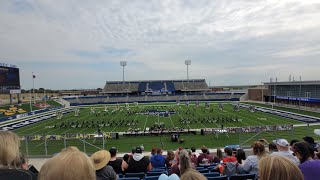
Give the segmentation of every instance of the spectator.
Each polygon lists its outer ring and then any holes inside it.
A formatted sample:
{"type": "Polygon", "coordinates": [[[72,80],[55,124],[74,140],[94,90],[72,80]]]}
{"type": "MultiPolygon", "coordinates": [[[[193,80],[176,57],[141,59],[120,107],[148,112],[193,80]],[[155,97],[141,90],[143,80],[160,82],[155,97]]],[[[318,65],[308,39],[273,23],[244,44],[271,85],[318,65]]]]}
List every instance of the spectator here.
{"type": "Polygon", "coordinates": [[[38,176],[38,180],[58,180],[56,179],[63,180],[96,180],[95,169],[92,162],[88,156],[84,153],[80,151],[75,146],[71,146],[61,151],[59,154],[58,154],[45,162],[40,171],[38,176]]]}
{"type": "Polygon", "coordinates": [[[192,169],[191,160],[187,151],[183,149],[183,150],[180,151],[178,157],[179,155],[179,158],[178,163],[173,165],[170,170],[169,174],[171,175],[172,174],[177,174],[179,177],[183,175],[187,170],[192,169]]]}
{"type": "Polygon", "coordinates": [[[181,176],[180,180],[203,180],[207,179],[204,175],[195,170],[191,169],[190,169],[181,176]]]}
{"type": "Polygon", "coordinates": [[[217,151],[217,156],[214,157],[213,162],[216,163],[220,163],[222,161],[223,157],[223,155],[221,149],[218,148],[217,151]]]}
{"type": "Polygon", "coordinates": [[[266,156],[260,159],[259,164],[259,170],[258,172],[259,176],[259,180],[303,180],[303,176],[301,172],[295,163],[291,160],[283,156],[279,155],[274,155],[274,153],[269,156],[266,156]]]}
{"type": "Polygon", "coordinates": [[[153,147],[152,147],[151,151],[151,155],[149,157],[150,161],[151,159],[155,154],[156,156],[157,149],[159,148],[153,147]]]}
{"type": "Polygon", "coordinates": [[[290,151],[294,151],[292,149],[293,144],[299,142],[299,140],[294,140],[296,139],[290,141],[290,151]]]}
{"type": "Polygon", "coordinates": [[[108,163],[110,160],[111,156],[109,151],[103,150],[101,150],[96,152],[90,157],[94,165],[96,172],[96,176],[97,180],[116,180],[117,178],[117,177],[116,173],[112,167],[113,166],[108,165],[108,163]]]}
{"type": "Polygon", "coordinates": [[[173,160],[174,162],[174,152],[172,151],[167,151],[167,156],[165,160],[166,164],[167,167],[171,167],[172,165],[173,160]]]}
{"type": "Polygon", "coordinates": [[[10,131],[0,131],[0,166],[3,167],[12,168],[16,168],[17,159],[19,159],[20,153],[19,151],[20,141],[19,137],[17,135],[10,131]]]}
{"type": "Polygon", "coordinates": [[[201,148],[202,153],[198,156],[198,163],[201,164],[209,164],[213,162],[213,158],[212,156],[207,154],[208,152],[208,151],[207,147],[203,146],[201,148]]]}
{"type": "Polygon", "coordinates": [[[295,155],[300,161],[299,168],[301,171],[304,177],[304,180],[312,180],[316,177],[320,177],[320,161],[318,160],[313,160],[312,157],[312,151],[315,149],[307,143],[305,142],[298,142],[293,145],[292,149],[295,155]]]}
{"type": "Polygon", "coordinates": [[[153,168],[165,167],[165,158],[162,154],[162,150],[161,149],[157,149],[156,154],[151,157],[151,163],[153,168]]]}
{"type": "Polygon", "coordinates": [[[137,147],[134,154],[133,153],[133,157],[129,160],[127,172],[130,173],[138,173],[142,172],[146,173],[148,171],[152,169],[152,166],[150,162],[149,158],[145,157],[142,153],[142,151],[141,147],[137,147]]]}
{"type": "Polygon", "coordinates": [[[317,143],[315,143],[314,139],[312,137],[308,136],[304,137],[303,140],[311,146],[314,150],[314,151],[318,152],[317,147],[317,143]]]}
{"type": "Polygon", "coordinates": [[[129,159],[130,156],[128,154],[124,154],[123,159],[128,165],[129,159]]]}
{"type": "Polygon", "coordinates": [[[192,151],[190,149],[186,149],[186,151],[187,151],[191,161],[192,168],[194,168],[198,165],[198,161],[197,157],[196,157],[192,155],[192,151]]]}
{"type": "Polygon", "coordinates": [[[20,168],[20,154],[19,152],[20,140],[18,136],[12,132],[8,131],[0,131],[0,179],[2,179],[29,180],[36,179],[36,176],[35,176],[31,173],[27,171],[23,167],[22,165],[20,168]]]}
{"type": "Polygon", "coordinates": [[[38,172],[33,166],[33,170],[36,172],[31,172],[33,171],[29,170],[28,160],[27,158],[24,154],[20,154],[19,159],[17,161],[16,166],[27,171],[28,171],[28,172],[32,177],[32,179],[37,179],[38,173],[38,172]]]}
{"type": "Polygon", "coordinates": [[[275,143],[277,147],[278,151],[279,152],[273,152],[272,154],[283,156],[284,156],[290,159],[296,164],[298,165],[299,163],[299,161],[297,157],[293,156],[292,150],[291,152],[289,149],[289,144],[287,140],[283,139],[276,139],[278,140],[274,140],[273,143],[275,143]]]}
{"type": "Polygon", "coordinates": [[[253,155],[248,156],[246,160],[242,163],[244,164],[238,166],[239,170],[240,173],[249,174],[257,174],[258,172],[258,164],[260,159],[265,156],[269,154],[267,152],[265,149],[264,145],[260,142],[256,141],[252,146],[253,155]]]}
{"type": "Polygon", "coordinates": [[[195,147],[191,147],[192,155],[194,157],[199,157],[197,156],[200,154],[196,153],[196,148],[195,147]]]}
{"type": "Polygon", "coordinates": [[[218,170],[219,168],[220,174],[221,174],[229,176],[238,172],[237,168],[238,164],[237,159],[233,156],[233,152],[231,148],[227,147],[224,150],[226,157],[222,159],[223,163],[222,164],[217,166],[218,170]]]}
{"type": "Polygon", "coordinates": [[[126,170],[128,168],[128,164],[124,160],[118,159],[116,157],[117,153],[117,149],[115,147],[111,147],[109,151],[111,156],[110,161],[109,160],[108,165],[110,165],[114,170],[117,174],[123,173],[125,169],[126,170]]]}
{"type": "Polygon", "coordinates": [[[278,150],[276,144],[272,142],[273,143],[268,144],[269,152],[271,152],[269,153],[278,152],[278,150]]]}
{"type": "Polygon", "coordinates": [[[245,160],[246,160],[246,155],[243,149],[238,149],[235,156],[236,157],[239,164],[242,164],[242,161],[245,160]]]}

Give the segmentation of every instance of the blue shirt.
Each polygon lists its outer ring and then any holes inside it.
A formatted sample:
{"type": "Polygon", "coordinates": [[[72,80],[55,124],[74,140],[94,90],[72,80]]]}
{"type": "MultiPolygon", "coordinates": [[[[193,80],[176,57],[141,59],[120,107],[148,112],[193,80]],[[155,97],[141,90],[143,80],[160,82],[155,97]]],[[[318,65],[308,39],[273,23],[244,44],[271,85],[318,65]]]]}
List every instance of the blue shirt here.
{"type": "Polygon", "coordinates": [[[151,161],[150,159],[153,168],[164,167],[165,167],[165,160],[164,156],[160,154],[155,154],[157,155],[153,155],[151,158],[151,161]]]}

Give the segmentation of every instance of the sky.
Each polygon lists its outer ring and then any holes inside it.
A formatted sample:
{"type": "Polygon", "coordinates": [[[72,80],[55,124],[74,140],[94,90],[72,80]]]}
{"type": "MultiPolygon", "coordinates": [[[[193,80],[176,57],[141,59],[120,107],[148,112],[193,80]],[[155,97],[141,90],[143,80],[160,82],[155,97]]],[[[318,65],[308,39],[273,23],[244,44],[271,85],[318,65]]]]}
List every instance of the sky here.
{"type": "Polygon", "coordinates": [[[106,81],[122,81],[122,68],[119,61],[128,61],[125,70],[125,80],[131,81],[140,80],[160,80],[187,79],[187,67],[184,60],[190,60],[192,65],[188,66],[190,79],[205,79],[210,86],[260,84],[276,78],[280,81],[288,81],[289,74],[297,80],[301,76],[303,80],[320,80],[320,0],[314,0],[165,0],[28,0],[0,0],[0,63],[16,64],[20,70],[20,82],[23,90],[32,88],[32,72],[36,73],[35,88],[60,89],[88,89],[103,88],[106,81]]]}

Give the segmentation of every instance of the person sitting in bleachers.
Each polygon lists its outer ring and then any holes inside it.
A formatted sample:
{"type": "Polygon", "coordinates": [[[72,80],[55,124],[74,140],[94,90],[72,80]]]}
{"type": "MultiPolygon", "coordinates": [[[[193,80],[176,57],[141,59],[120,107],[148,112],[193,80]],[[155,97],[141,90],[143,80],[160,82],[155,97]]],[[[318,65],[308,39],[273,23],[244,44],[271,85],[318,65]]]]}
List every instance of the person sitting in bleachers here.
{"type": "Polygon", "coordinates": [[[148,157],[147,157],[142,154],[142,150],[141,147],[137,147],[134,154],[133,154],[132,158],[130,158],[128,165],[127,173],[138,173],[142,172],[146,173],[148,171],[152,169],[152,166],[148,157]]]}
{"type": "Polygon", "coordinates": [[[268,153],[265,149],[264,145],[260,142],[256,141],[258,142],[253,143],[252,147],[253,155],[248,156],[246,160],[240,165],[240,163],[238,166],[239,172],[243,174],[257,174],[259,169],[258,164],[260,159],[263,157],[268,155],[268,153]]]}
{"type": "Polygon", "coordinates": [[[218,148],[217,150],[217,154],[218,155],[214,156],[213,161],[213,163],[220,163],[222,161],[223,157],[223,155],[221,149],[218,148]]]}
{"type": "Polygon", "coordinates": [[[274,155],[274,153],[271,154],[271,155],[261,158],[258,165],[259,166],[258,177],[259,180],[303,180],[303,176],[297,165],[291,160],[290,159],[280,155],[274,155]]]}
{"type": "Polygon", "coordinates": [[[238,172],[238,164],[237,159],[233,156],[233,152],[231,148],[227,147],[224,150],[226,157],[222,159],[223,163],[222,164],[217,166],[220,172],[220,174],[230,176],[233,174],[239,173],[238,172]]]}
{"type": "Polygon", "coordinates": [[[151,161],[150,159],[153,168],[165,167],[165,158],[162,154],[162,151],[159,147],[156,151],[156,154],[151,157],[151,161]]]}
{"type": "Polygon", "coordinates": [[[0,131],[0,179],[13,180],[33,180],[37,178],[34,176],[29,172],[21,167],[19,147],[20,145],[20,140],[18,136],[12,132],[8,131],[0,131]]]}
{"type": "Polygon", "coordinates": [[[179,150],[178,159],[176,163],[172,166],[169,172],[169,175],[173,174],[177,174],[179,177],[183,175],[187,170],[192,169],[191,160],[188,153],[185,149],[181,149],[183,150],[179,150]]]}
{"type": "Polygon", "coordinates": [[[71,146],[65,149],[64,149],[58,154],[45,162],[40,171],[38,176],[38,180],[58,180],[56,179],[63,180],[96,180],[96,174],[95,169],[92,162],[88,156],[84,153],[80,151],[77,147],[71,146]]]}
{"type": "Polygon", "coordinates": [[[166,167],[171,167],[174,160],[174,158],[175,156],[173,151],[167,151],[167,156],[165,160],[166,167]]]}
{"type": "Polygon", "coordinates": [[[93,163],[94,167],[96,171],[96,179],[99,180],[116,180],[117,178],[116,172],[114,170],[112,166],[108,165],[108,163],[110,160],[111,156],[109,151],[104,150],[100,150],[100,151],[95,152],[90,158],[93,163]]]}
{"type": "Polygon", "coordinates": [[[289,149],[290,147],[288,141],[284,139],[276,139],[278,140],[274,140],[273,143],[275,143],[277,147],[278,151],[279,152],[273,152],[272,154],[283,156],[284,156],[290,159],[296,164],[298,165],[299,163],[299,161],[297,157],[293,156],[293,152],[289,149]]]}
{"type": "Polygon", "coordinates": [[[302,173],[304,177],[304,180],[312,180],[316,178],[314,177],[320,177],[320,161],[318,160],[313,160],[312,157],[312,152],[314,151],[314,147],[310,146],[308,143],[304,142],[298,142],[293,144],[292,148],[294,155],[298,158],[300,162],[299,166],[298,166],[302,173]]]}
{"type": "Polygon", "coordinates": [[[208,154],[208,148],[204,146],[202,146],[201,149],[202,153],[198,156],[198,164],[209,164],[213,162],[213,158],[212,156],[208,154]]]}
{"type": "Polygon", "coordinates": [[[128,167],[128,166],[127,162],[123,161],[125,160],[119,159],[116,157],[117,153],[117,149],[115,147],[111,147],[109,151],[111,156],[110,161],[108,163],[112,168],[113,166],[114,171],[118,174],[120,174],[124,172],[128,167]]]}

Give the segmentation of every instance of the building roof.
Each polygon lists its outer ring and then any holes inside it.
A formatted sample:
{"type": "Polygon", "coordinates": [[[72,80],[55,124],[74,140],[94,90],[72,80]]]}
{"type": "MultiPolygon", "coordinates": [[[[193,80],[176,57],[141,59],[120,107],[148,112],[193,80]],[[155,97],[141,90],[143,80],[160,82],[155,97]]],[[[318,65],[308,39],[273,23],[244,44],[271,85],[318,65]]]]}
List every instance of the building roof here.
{"type": "Polygon", "coordinates": [[[320,85],[320,80],[316,80],[312,81],[292,81],[276,82],[267,82],[263,84],[265,85],[320,85]]]}

